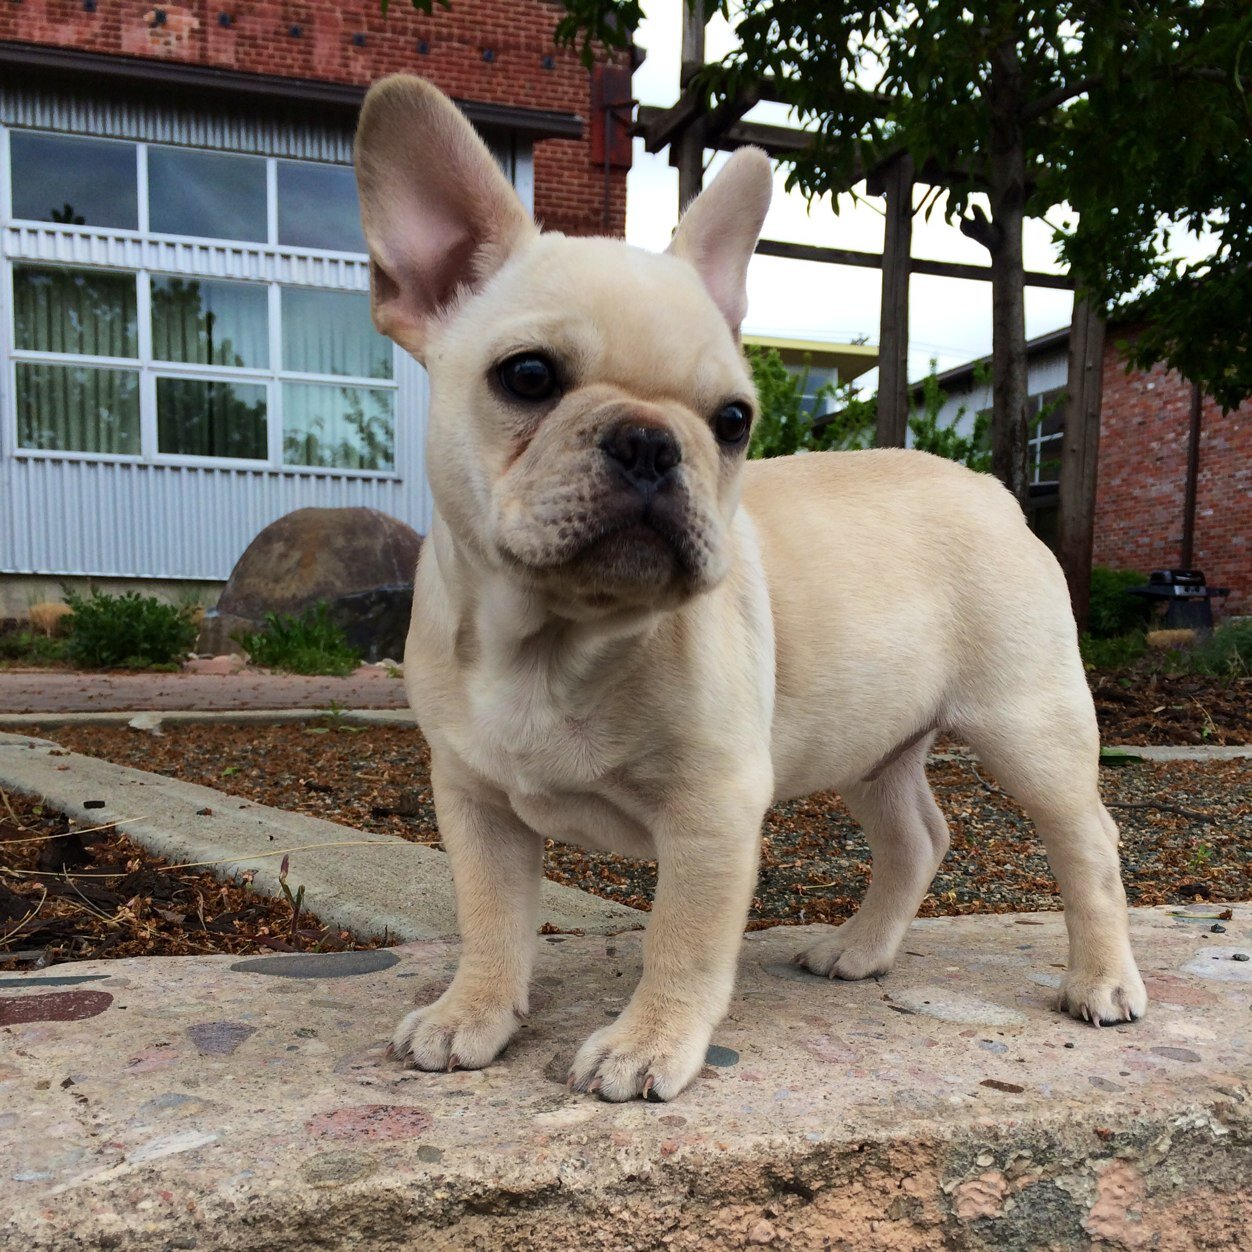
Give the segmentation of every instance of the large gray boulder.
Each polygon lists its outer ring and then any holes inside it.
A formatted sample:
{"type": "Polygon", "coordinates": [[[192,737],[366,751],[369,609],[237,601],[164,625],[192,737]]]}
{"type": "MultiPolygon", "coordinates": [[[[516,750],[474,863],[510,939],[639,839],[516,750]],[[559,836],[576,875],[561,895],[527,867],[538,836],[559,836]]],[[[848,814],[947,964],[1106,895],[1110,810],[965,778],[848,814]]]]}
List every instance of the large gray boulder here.
{"type": "Polygon", "coordinates": [[[243,651],[233,636],[261,629],[268,613],[298,614],[322,601],[329,605],[330,615],[367,660],[401,659],[412,605],[413,580],[422,539],[408,524],[372,508],[300,508],[265,527],[252,541],[237,562],[215,608],[204,615],[197,651],[215,654],[243,651]]]}

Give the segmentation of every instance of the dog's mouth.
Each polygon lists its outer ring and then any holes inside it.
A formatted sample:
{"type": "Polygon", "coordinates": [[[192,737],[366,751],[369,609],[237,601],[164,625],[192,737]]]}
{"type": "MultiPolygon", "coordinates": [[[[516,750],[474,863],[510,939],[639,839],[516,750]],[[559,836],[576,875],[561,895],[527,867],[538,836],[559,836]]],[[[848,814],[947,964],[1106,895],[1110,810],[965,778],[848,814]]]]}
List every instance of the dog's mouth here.
{"type": "Polygon", "coordinates": [[[561,578],[591,591],[658,588],[673,585],[692,587],[702,580],[708,551],[687,502],[656,497],[647,500],[615,501],[572,524],[563,522],[556,530],[553,542],[528,551],[509,550],[509,556],[517,565],[542,576],[561,578]]]}

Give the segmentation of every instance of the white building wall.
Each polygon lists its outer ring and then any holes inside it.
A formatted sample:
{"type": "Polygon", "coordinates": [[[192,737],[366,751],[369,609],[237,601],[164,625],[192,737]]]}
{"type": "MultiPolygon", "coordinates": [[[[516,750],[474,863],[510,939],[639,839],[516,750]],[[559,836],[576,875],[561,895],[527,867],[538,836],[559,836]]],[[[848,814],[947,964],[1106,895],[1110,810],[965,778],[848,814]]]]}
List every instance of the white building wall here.
{"type": "MultiPolygon", "coordinates": [[[[976,384],[972,378],[961,387],[944,387],[946,399],[939,413],[939,426],[955,426],[962,435],[967,437],[971,434],[977,413],[992,408],[992,389],[990,383],[976,384]]],[[[1052,351],[1039,354],[1028,361],[1028,395],[1033,396],[1066,386],[1068,365],[1066,349],[1063,345],[1052,351]]]]}

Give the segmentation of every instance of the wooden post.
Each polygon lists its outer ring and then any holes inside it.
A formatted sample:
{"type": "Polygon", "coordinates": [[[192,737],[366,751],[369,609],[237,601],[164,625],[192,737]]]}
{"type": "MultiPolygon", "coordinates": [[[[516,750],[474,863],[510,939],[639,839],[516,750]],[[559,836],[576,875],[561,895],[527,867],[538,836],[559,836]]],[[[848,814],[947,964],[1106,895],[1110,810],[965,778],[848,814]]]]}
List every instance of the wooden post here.
{"type": "Polygon", "coordinates": [[[1191,569],[1194,555],[1194,534],[1201,437],[1203,393],[1199,383],[1192,383],[1191,395],[1190,420],[1184,506],[1183,527],[1180,554],[1180,569],[1191,569]]]}
{"type": "Polygon", "coordinates": [[[1058,556],[1068,583],[1073,611],[1080,630],[1086,627],[1089,608],[1101,412],[1105,322],[1085,296],[1075,300],[1068,350],[1068,378],[1059,485],[1058,556]]]}
{"type": "MultiPolygon", "coordinates": [[[[678,205],[680,215],[702,189],[706,124],[706,116],[702,110],[700,115],[691,122],[671,146],[671,162],[677,167],[679,176],[678,205]]],[[[684,0],[683,7],[682,45],[680,71],[680,89],[685,89],[693,77],[705,65],[705,32],[706,18],[703,0],[684,0]]]]}
{"type": "Polygon", "coordinates": [[[992,48],[989,97],[991,116],[989,197],[992,211],[990,231],[993,331],[992,471],[1026,509],[1029,493],[1027,466],[1028,391],[1024,299],[1023,232],[1026,174],[1025,144],[1020,114],[1023,96],[1023,77],[1015,39],[1007,38],[992,48]]]}
{"type": "Polygon", "coordinates": [[[879,345],[879,372],[875,447],[905,447],[909,406],[908,376],[910,255],[913,217],[914,164],[911,157],[905,154],[894,160],[870,185],[871,194],[884,194],[886,223],[882,270],[882,291],[879,345]]]}

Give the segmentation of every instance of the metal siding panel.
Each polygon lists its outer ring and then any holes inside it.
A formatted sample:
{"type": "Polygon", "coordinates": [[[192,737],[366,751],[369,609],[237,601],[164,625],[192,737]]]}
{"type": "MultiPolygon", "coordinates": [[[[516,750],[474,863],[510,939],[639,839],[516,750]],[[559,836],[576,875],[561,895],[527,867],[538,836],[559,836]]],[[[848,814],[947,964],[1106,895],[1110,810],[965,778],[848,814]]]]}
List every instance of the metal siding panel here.
{"type": "Polygon", "coordinates": [[[427,527],[424,484],[394,480],[341,478],[204,468],[30,458],[11,461],[5,468],[4,485],[12,519],[0,550],[0,570],[53,574],[224,580],[247,544],[268,523],[297,508],[363,506],[389,513],[424,531],[427,527]]]}
{"type": "Polygon", "coordinates": [[[345,164],[351,164],[352,130],[310,106],[302,120],[233,111],[160,106],[85,95],[51,94],[25,88],[0,87],[0,122],[16,126],[116,138],[345,164]]]}
{"type": "Polygon", "coordinates": [[[1037,357],[1028,364],[1028,393],[1033,396],[1053,389],[1066,387],[1068,382],[1068,357],[1066,349],[1062,348],[1056,352],[1047,356],[1037,357]]]}

